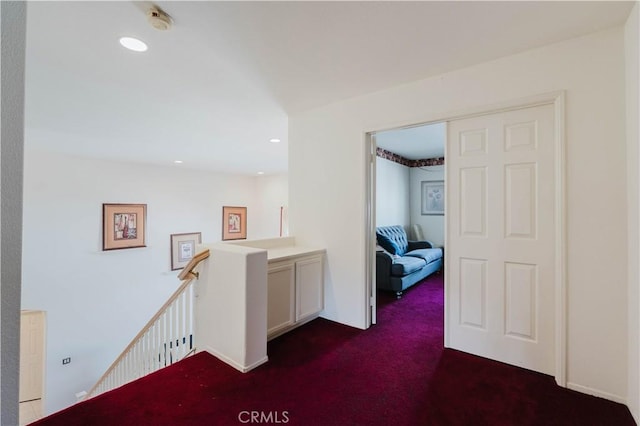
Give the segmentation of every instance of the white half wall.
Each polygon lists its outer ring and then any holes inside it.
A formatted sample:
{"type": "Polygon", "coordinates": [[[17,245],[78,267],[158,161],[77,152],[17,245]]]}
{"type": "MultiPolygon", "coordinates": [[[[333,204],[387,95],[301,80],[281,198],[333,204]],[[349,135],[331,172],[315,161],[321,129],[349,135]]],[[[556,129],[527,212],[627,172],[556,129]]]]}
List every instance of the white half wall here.
{"type": "Polygon", "coordinates": [[[401,225],[409,232],[410,218],[410,190],[409,167],[400,164],[380,157],[376,157],[376,226],[384,226],[401,225]]]}
{"type": "Polygon", "coordinates": [[[629,379],[628,392],[628,406],[637,423],[640,423],[640,274],[640,210],[639,206],[640,188],[640,149],[639,122],[640,112],[639,108],[640,90],[639,82],[640,78],[640,33],[639,26],[640,6],[637,2],[625,25],[625,50],[626,62],[625,79],[626,83],[627,155],[628,207],[628,232],[629,304],[629,331],[628,335],[629,355],[628,375],[629,379]]]}
{"type": "Polygon", "coordinates": [[[195,284],[196,298],[194,306],[196,345],[197,352],[206,351],[242,372],[248,371],[267,361],[267,250],[250,247],[219,243],[203,245],[202,249],[209,249],[210,257],[203,262],[198,279],[195,284]]]}
{"type": "MultiPolygon", "coordinates": [[[[425,238],[436,246],[444,247],[445,237],[445,215],[422,215],[422,181],[444,181],[444,166],[426,166],[424,167],[414,167],[410,168],[411,195],[411,225],[416,224],[421,225],[425,238]]],[[[409,234],[413,240],[416,238],[413,231],[409,234]]]]}
{"type": "Polygon", "coordinates": [[[291,116],[289,122],[289,165],[291,220],[292,232],[301,244],[320,245],[327,248],[326,299],[325,318],[361,328],[365,328],[365,262],[366,208],[365,203],[367,163],[365,133],[419,123],[440,121],[466,111],[560,90],[566,90],[566,114],[567,274],[568,278],[567,377],[570,386],[619,401],[627,401],[627,357],[628,322],[627,317],[627,211],[625,122],[624,39],[623,29],[618,27],[378,92],[291,116]]]}
{"type": "Polygon", "coordinates": [[[279,235],[279,222],[260,220],[263,209],[270,215],[284,200],[280,196],[271,206],[260,191],[269,185],[271,193],[286,193],[286,179],[257,183],[263,177],[244,177],[189,170],[176,167],[159,167],[86,159],[32,150],[26,150],[25,158],[22,309],[47,310],[47,351],[45,387],[45,413],[52,413],[75,402],[75,393],[90,388],[142,327],[180,284],[176,271],[170,271],[170,234],[202,231],[203,243],[220,241],[222,229],[222,205],[248,206],[248,238],[279,235]],[[147,231],[145,248],[102,251],[102,203],[147,203],[147,231]],[[71,357],[71,363],[63,366],[61,360],[66,357],[71,357]]]}

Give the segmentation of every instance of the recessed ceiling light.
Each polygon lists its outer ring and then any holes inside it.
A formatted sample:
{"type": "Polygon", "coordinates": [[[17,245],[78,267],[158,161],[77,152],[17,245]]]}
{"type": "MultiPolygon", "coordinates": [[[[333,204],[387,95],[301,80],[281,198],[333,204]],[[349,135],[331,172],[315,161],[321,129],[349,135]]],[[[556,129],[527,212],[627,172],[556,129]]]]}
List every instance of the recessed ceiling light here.
{"type": "Polygon", "coordinates": [[[181,164],[184,162],[181,160],[175,160],[174,163],[177,164],[181,164]]]}
{"type": "Polygon", "coordinates": [[[277,143],[281,142],[281,140],[277,138],[273,138],[268,141],[272,143],[277,143]]]}
{"type": "Polygon", "coordinates": [[[262,171],[261,171],[256,174],[260,175],[262,175],[266,174],[262,171]]]}
{"type": "Polygon", "coordinates": [[[122,46],[130,50],[138,52],[143,52],[148,49],[147,44],[140,40],[135,38],[129,37],[122,37],[119,41],[122,46]]]}

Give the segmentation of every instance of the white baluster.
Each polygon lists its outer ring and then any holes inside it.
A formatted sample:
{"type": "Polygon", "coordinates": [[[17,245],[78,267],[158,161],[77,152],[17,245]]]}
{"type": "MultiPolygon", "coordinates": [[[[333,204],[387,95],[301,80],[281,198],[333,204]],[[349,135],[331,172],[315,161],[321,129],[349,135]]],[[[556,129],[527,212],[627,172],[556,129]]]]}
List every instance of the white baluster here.
{"type": "Polygon", "coordinates": [[[132,366],[132,377],[135,379],[141,377],[140,366],[141,361],[140,354],[140,341],[139,341],[134,345],[133,349],[132,360],[133,365],[132,366]]]}
{"type": "Polygon", "coordinates": [[[145,335],[142,335],[139,340],[137,344],[138,348],[138,365],[139,377],[143,377],[146,373],[145,372],[145,360],[144,351],[145,335]]]}
{"type": "Polygon", "coordinates": [[[190,319],[191,314],[190,310],[191,302],[191,285],[185,289],[184,319],[185,317],[185,330],[184,334],[185,336],[185,340],[184,345],[185,343],[184,356],[185,356],[189,353],[190,349],[189,342],[190,344],[191,324],[191,317],[190,319]]]}
{"type": "Polygon", "coordinates": [[[127,353],[126,357],[126,361],[124,364],[123,372],[123,376],[121,381],[119,384],[120,387],[123,383],[125,383],[130,379],[131,375],[131,370],[132,360],[131,351],[130,349],[127,353]]]}
{"type": "Polygon", "coordinates": [[[178,336],[178,303],[179,297],[171,305],[171,311],[170,309],[171,317],[171,340],[172,354],[171,361],[173,364],[176,360],[177,354],[177,347],[176,347],[178,336]]]}
{"type": "Polygon", "coordinates": [[[171,347],[170,349],[171,331],[171,323],[169,313],[169,309],[164,313],[165,320],[165,324],[163,341],[165,348],[165,362],[164,366],[170,365],[170,355],[171,347]]]}
{"type": "Polygon", "coordinates": [[[154,332],[154,366],[152,371],[157,371],[160,367],[160,338],[161,340],[160,333],[161,326],[160,323],[160,319],[155,323],[154,332]]]}
{"type": "Polygon", "coordinates": [[[166,311],[161,317],[161,323],[160,321],[161,327],[161,353],[162,355],[160,369],[168,365],[167,360],[167,333],[168,335],[167,328],[167,320],[166,311]]]}
{"type": "Polygon", "coordinates": [[[150,358],[149,349],[149,344],[150,330],[149,330],[144,334],[143,339],[143,361],[142,374],[145,375],[149,373],[149,356],[150,358]]]}
{"type": "Polygon", "coordinates": [[[127,378],[127,381],[135,380],[136,376],[136,357],[135,344],[130,350],[129,370],[127,378]]]}
{"type": "Polygon", "coordinates": [[[192,348],[190,345],[193,333],[193,320],[192,305],[194,294],[194,287],[191,283],[186,290],[186,296],[187,294],[186,301],[185,312],[187,320],[187,332],[185,333],[187,341],[186,344],[187,350],[187,354],[192,348]]]}
{"type": "Polygon", "coordinates": [[[130,380],[131,380],[132,374],[132,365],[133,363],[132,358],[132,354],[131,347],[127,353],[126,360],[124,364],[123,373],[123,378],[119,385],[120,386],[130,380]]]}
{"type": "Polygon", "coordinates": [[[114,380],[114,387],[117,387],[121,379],[121,374],[122,366],[125,360],[124,358],[122,361],[116,368],[114,380]]]}
{"type": "Polygon", "coordinates": [[[177,335],[178,345],[176,353],[177,359],[182,359],[184,355],[184,342],[183,340],[185,335],[184,308],[185,299],[185,295],[183,292],[178,299],[177,308],[178,325],[177,327],[178,331],[177,335]]]}
{"type": "Polygon", "coordinates": [[[166,323],[165,324],[166,328],[165,331],[165,337],[164,341],[166,345],[166,366],[171,365],[173,348],[172,341],[172,309],[173,303],[167,307],[167,310],[165,316],[166,323]]]}

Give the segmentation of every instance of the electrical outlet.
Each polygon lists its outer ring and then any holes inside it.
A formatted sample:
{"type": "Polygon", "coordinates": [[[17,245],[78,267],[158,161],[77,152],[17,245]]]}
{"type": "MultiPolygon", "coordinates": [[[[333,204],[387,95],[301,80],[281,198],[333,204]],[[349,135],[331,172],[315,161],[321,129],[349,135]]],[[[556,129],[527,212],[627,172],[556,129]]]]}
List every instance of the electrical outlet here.
{"type": "Polygon", "coordinates": [[[62,361],[62,364],[65,365],[70,363],[71,362],[71,358],[69,356],[68,358],[64,358],[62,361]]]}

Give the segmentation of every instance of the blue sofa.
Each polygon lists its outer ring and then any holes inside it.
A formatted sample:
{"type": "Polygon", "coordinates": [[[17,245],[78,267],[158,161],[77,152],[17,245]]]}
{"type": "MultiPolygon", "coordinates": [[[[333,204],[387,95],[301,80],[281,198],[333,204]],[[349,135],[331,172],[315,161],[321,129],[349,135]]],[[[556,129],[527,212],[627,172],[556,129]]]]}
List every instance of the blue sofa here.
{"type": "Polygon", "coordinates": [[[376,237],[378,246],[382,248],[377,250],[376,257],[376,285],[378,289],[394,291],[399,299],[402,295],[403,291],[420,281],[431,274],[442,269],[443,261],[443,253],[441,248],[434,248],[432,243],[428,241],[408,241],[406,232],[401,225],[376,227],[376,237]]]}

